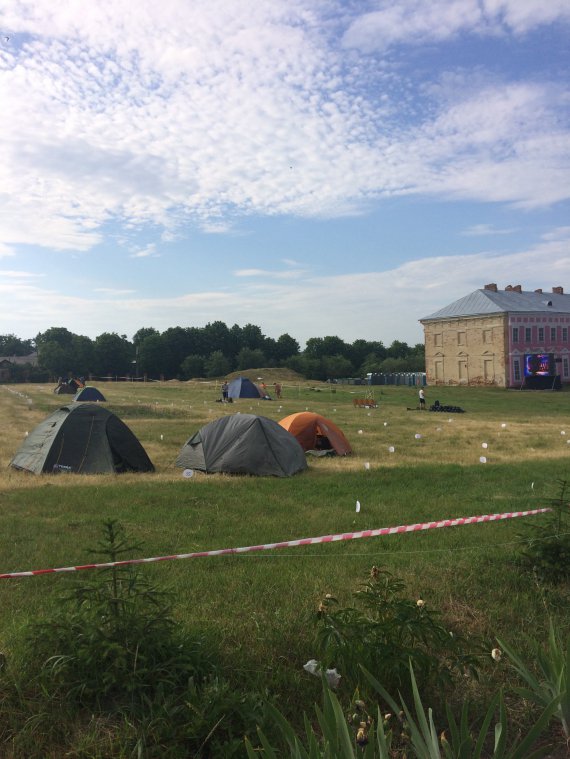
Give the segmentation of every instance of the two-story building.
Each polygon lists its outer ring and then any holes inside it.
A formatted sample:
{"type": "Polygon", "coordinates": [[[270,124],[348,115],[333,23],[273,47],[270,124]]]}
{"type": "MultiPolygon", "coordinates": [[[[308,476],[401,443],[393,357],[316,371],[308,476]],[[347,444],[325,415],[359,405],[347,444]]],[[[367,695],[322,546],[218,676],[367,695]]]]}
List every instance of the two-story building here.
{"type": "Polygon", "coordinates": [[[559,387],[564,383],[570,383],[570,295],[565,295],[562,287],[553,287],[551,294],[539,289],[532,292],[523,291],[520,285],[508,286],[502,291],[493,282],[422,319],[425,338],[426,370],[428,384],[459,384],[538,388],[559,387]]]}

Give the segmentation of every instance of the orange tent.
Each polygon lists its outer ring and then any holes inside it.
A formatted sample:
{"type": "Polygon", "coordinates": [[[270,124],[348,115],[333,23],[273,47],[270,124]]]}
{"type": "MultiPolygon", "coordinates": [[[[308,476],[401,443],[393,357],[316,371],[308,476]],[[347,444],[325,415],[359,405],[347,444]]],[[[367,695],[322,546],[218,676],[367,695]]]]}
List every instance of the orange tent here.
{"type": "Polygon", "coordinates": [[[278,423],[291,433],[298,441],[305,451],[314,450],[330,450],[340,455],[346,455],[352,452],[351,447],[343,433],[333,422],[315,413],[309,412],[299,412],[286,417],[278,423]]]}

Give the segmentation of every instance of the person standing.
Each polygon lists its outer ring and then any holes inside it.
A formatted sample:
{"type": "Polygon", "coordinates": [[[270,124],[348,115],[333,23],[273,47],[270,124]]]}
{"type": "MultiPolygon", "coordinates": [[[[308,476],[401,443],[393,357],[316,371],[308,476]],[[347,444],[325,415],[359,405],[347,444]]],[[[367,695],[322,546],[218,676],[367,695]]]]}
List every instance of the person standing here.
{"type": "Polygon", "coordinates": [[[277,399],[281,399],[282,387],[280,383],[274,383],[274,387],[275,393],[277,399]]]}
{"type": "Polygon", "coordinates": [[[420,410],[424,410],[426,409],[425,400],[425,394],[423,388],[420,388],[419,392],[419,396],[420,410]]]}
{"type": "Polygon", "coordinates": [[[222,402],[227,402],[228,400],[228,385],[227,381],[224,381],[221,387],[222,395],[222,402]]]}

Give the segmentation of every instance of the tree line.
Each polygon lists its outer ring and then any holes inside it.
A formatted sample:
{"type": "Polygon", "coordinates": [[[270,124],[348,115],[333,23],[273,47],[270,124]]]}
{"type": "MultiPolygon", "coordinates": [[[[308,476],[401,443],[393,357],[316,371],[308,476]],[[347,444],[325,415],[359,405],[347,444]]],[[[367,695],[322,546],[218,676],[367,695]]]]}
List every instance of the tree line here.
{"type": "Polygon", "coordinates": [[[37,350],[38,358],[37,379],[78,376],[114,377],[125,376],[184,380],[199,377],[221,377],[235,371],[268,367],[283,367],[291,369],[309,379],[322,380],[364,376],[371,371],[381,373],[425,371],[424,344],[409,345],[396,339],[387,347],[380,341],[356,340],[350,344],[336,336],[310,338],[302,352],[298,341],[285,332],[277,339],[265,336],[259,327],[252,324],[227,326],[223,321],[215,321],[203,327],[172,327],[162,332],[152,327],[143,327],[129,340],[126,335],[105,332],[93,339],[74,333],[63,327],[53,327],[41,332],[33,339],[23,340],[13,335],[0,335],[0,356],[25,356],[37,350]]]}

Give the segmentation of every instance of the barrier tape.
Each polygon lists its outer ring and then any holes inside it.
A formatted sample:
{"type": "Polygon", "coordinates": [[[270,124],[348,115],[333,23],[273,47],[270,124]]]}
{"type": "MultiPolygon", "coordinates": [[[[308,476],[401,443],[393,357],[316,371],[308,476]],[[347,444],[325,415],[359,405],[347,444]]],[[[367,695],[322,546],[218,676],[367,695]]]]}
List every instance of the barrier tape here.
{"type": "Polygon", "coordinates": [[[153,563],[163,561],[198,558],[247,553],[293,547],[326,543],[372,537],[379,537],[397,534],[503,520],[540,514],[551,511],[550,507],[531,510],[466,517],[391,527],[292,540],[259,545],[171,555],[139,559],[123,560],[113,562],[88,564],[75,566],[5,573],[0,574],[0,579],[9,579],[49,574],[64,573],[92,569],[104,569],[113,567],[153,563]]]}

